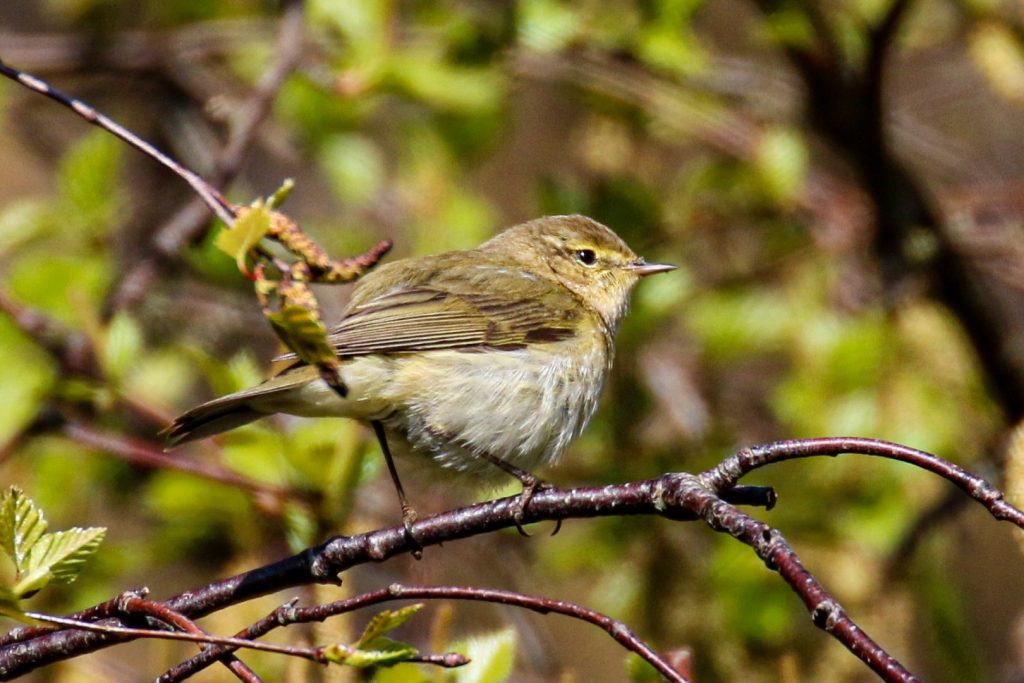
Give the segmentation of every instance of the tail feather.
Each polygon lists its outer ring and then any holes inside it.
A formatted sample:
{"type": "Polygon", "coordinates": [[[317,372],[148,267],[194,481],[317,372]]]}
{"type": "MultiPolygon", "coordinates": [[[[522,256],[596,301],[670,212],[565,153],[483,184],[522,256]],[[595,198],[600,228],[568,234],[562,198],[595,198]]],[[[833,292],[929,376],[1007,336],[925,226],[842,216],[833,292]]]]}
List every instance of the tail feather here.
{"type": "Polygon", "coordinates": [[[252,409],[245,402],[236,400],[228,401],[218,399],[208,403],[200,405],[177,417],[171,425],[162,433],[166,440],[166,447],[170,449],[181,444],[215,435],[249,423],[267,415],[252,409]]]}
{"type": "Polygon", "coordinates": [[[218,434],[254,421],[269,414],[282,410],[290,412],[279,400],[318,377],[316,369],[308,366],[302,366],[293,370],[289,370],[249,389],[215,399],[195,407],[181,415],[163,432],[167,448],[218,434]]]}

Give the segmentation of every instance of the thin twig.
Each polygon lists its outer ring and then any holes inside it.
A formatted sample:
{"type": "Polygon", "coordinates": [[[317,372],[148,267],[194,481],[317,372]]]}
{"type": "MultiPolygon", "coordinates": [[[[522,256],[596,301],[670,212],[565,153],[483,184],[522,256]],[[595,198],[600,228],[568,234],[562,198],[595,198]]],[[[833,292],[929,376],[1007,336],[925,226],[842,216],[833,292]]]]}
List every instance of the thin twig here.
{"type": "Polygon", "coordinates": [[[953,463],[932,454],[906,446],[874,439],[855,437],[828,437],[824,438],[781,441],[744,449],[713,468],[699,475],[702,482],[712,491],[726,490],[734,485],[745,475],[764,466],[788,460],[812,457],[848,455],[864,455],[884,458],[908,463],[937,475],[951,482],[985,507],[996,520],[1007,521],[1024,529],[1024,512],[1007,502],[1002,492],[982,478],[953,463]]]}
{"type": "Polygon", "coordinates": [[[151,144],[89,105],[53,87],[40,79],[11,67],[0,60],[0,74],[5,76],[67,107],[90,123],[103,129],[157,161],[186,181],[211,209],[227,224],[232,224],[234,217],[234,207],[216,189],[197,174],[184,166],[151,144]]]}
{"type": "MultiPolygon", "coordinates": [[[[210,637],[207,633],[192,621],[183,615],[168,608],[163,604],[149,600],[136,593],[128,593],[123,595],[119,606],[120,610],[126,614],[140,614],[156,618],[185,632],[210,637]]],[[[261,678],[233,654],[220,659],[227,668],[245,683],[261,683],[261,678]]]]}
{"type": "MultiPolygon", "coordinates": [[[[244,106],[244,113],[230,135],[228,142],[215,159],[211,183],[219,187],[224,187],[231,183],[241,170],[245,157],[256,138],[261,125],[269,114],[277,94],[284,83],[300,62],[303,54],[304,20],[301,0],[288,0],[279,27],[274,53],[274,61],[263,75],[244,106]]],[[[120,281],[119,287],[108,299],[108,312],[130,307],[144,296],[150,284],[167,262],[177,258],[182,246],[196,240],[206,231],[210,215],[204,203],[197,199],[188,203],[156,230],[151,243],[156,254],[139,260],[120,281]]]]}
{"type": "MultiPolygon", "coordinates": [[[[257,638],[276,628],[296,623],[317,622],[361,608],[395,600],[458,600],[488,602],[525,608],[541,614],[555,613],[584,621],[602,629],[626,649],[635,653],[650,664],[667,679],[676,683],[687,683],[688,679],[673,668],[668,662],[637,636],[625,623],[575,603],[503,590],[456,586],[407,586],[392,584],[386,588],[327,604],[301,608],[286,604],[239,633],[236,637],[257,638]]],[[[229,648],[210,648],[170,670],[157,679],[158,683],[179,682],[203,669],[230,652],[229,648]]]]}
{"type": "Polygon", "coordinates": [[[165,453],[159,446],[148,441],[119,434],[105,433],[81,421],[67,420],[62,427],[63,434],[73,441],[114,455],[130,463],[148,468],[176,470],[206,479],[279,500],[301,497],[296,491],[251,479],[235,472],[220,467],[208,465],[189,458],[178,457],[165,453]]]}

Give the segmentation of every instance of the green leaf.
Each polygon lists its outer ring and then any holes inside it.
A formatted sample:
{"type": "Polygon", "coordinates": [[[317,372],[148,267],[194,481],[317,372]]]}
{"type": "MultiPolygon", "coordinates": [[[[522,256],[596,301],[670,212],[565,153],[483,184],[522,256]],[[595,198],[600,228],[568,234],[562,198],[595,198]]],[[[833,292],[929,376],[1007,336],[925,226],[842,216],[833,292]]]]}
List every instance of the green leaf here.
{"type": "Polygon", "coordinates": [[[105,535],[106,529],[102,527],[74,528],[50,534],[45,534],[31,550],[27,559],[29,572],[49,572],[54,580],[63,583],[70,583],[76,579],[87,559],[97,550],[105,535]]]}
{"type": "Polygon", "coordinates": [[[317,315],[306,307],[295,304],[285,304],[280,310],[267,316],[281,340],[303,360],[310,364],[320,366],[333,364],[337,358],[336,352],[327,339],[327,329],[317,315]]]}
{"type": "Polygon", "coordinates": [[[235,221],[234,225],[221,231],[215,241],[215,245],[224,252],[235,259],[240,271],[247,272],[245,261],[250,251],[256,246],[269,230],[271,217],[270,212],[261,201],[257,201],[235,221]]]}
{"type": "Polygon", "coordinates": [[[373,666],[391,666],[408,661],[418,654],[418,650],[409,644],[389,639],[386,635],[403,624],[423,608],[423,604],[416,604],[393,611],[385,610],[374,616],[365,628],[359,640],[354,645],[336,644],[324,648],[323,655],[329,661],[361,668],[373,666]]]}
{"type": "Polygon", "coordinates": [[[502,683],[509,680],[514,662],[517,643],[517,635],[514,629],[506,629],[482,636],[479,636],[454,644],[451,649],[466,654],[471,660],[472,664],[450,671],[451,679],[454,683],[502,683]]]}
{"type": "Polygon", "coordinates": [[[357,642],[355,647],[365,647],[371,645],[375,640],[384,636],[403,624],[423,608],[423,603],[418,603],[394,611],[385,610],[374,616],[365,628],[363,634],[357,642]]]}
{"type": "Polygon", "coordinates": [[[383,666],[387,667],[406,662],[418,654],[418,650],[411,645],[386,638],[377,638],[373,648],[363,649],[342,644],[337,644],[326,647],[323,652],[324,657],[331,662],[343,664],[359,668],[365,668],[373,666],[383,666]]]}
{"type": "Polygon", "coordinates": [[[46,531],[47,523],[42,511],[16,486],[11,486],[0,500],[0,548],[13,561],[16,572],[20,574],[25,570],[27,557],[31,549],[39,540],[46,531]]]}
{"type": "Polygon", "coordinates": [[[47,523],[40,509],[16,487],[11,486],[0,501],[0,547],[14,565],[13,585],[3,587],[5,600],[22,598],[34,593],[54,580],[68,584],[77,577],[86,559],[96,551],[106,532],[105,528],[76,528],[54,533],[46,533],[47,523]]]}

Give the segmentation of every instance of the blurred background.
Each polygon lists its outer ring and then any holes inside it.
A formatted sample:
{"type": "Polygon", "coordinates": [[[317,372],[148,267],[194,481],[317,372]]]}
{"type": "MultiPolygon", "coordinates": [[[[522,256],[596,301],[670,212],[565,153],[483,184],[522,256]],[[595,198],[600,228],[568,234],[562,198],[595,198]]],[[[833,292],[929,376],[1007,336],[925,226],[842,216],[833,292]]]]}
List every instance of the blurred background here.
{"type": "MultiPolygon", "coordinates": [[[[541,475],[559,485],[603,484],[707,468],[741,447],[783,438],[852,434],[893,440],[941,455],[1012,489],[1023,476],[1013,429],[1024,414],[1024,6],[1017,0],[740,0],[361,2],[6,0],[0,4],[0,58],[87,100],[247,203],[293,177],[297,185],[284,209],[336,257],[355,255],[384,237],[396,241],[392,258],[474,246],[503,227],[545,214],[581,212],[609,225],[649,260],[677,262],[679,271],[642,282],[618,340],[617,363],[598,415],[560,464],[541,475]]],[[[18,484],[47,511],[52,527],[106,525],[107,541],[75,585],[44,590],[29,606],[54,612],[81,608],[143,584],[159,599],[271,561],[330,536],[395,524],[399,511],[376,446],[366,429],[343,420],[268,420],[161,458],[161,426],[195,402],[261,381],[278,347],[247,282],[212,242],[217,231],[183,181],[55,103],[6,81],[0,87],[0,310],[0,482],[18,484]],[[53,321],[42,344],[10,320],[27,306],[53,321]]],[[[798,599],[748,548],[697,523],[622,518],[567,522],[555,538],[541,525],[531,540],[509,533],[464,541],[349,573],[342,587],[297,590],[239,606],[201,622],[215,633],[231,634],[291,596],[321,603],[397,581],[499,587],[576,601],[624,620],[660,650],[689,650],[695,681],[874,681],[858,659],[813,626],[798,599]]],[[[867,632],[926,681],[1024,681],[1024,591],[1017,538],[946,482],[904,465],[854,456],[775,465],[748,480],[778,487],[780,505],[757,516],[783,531],[807,565],[867,632]]],[[[426,650],[459,646],[496,663],[489,681],[651,681],[605,634],[581,623],[487,606],[431,605],[401,633],[426,650]],[[509,675],[499,661],[515,652],[509,675]]],[[[40,671],[35,680],[135,680],[156,675],[194,650],[154,641],[113,648],[40,671]]],[[[405,479],[411,500],[423,515],[493,495],[467,482],[405,479]]],[[[269,681],[360,680],[356,674],[270,656],[245,656],[269,681]]],[[[356,639],[368,613],[277,635],[290,643],[356,639]]],[[[439,673],[406,665],[377,676],[382,681],[445,680],[439,673]]],[[[349,289],[322,287],[317,295],[333,320],[349,289]]],[[[212,668],[197,680],[222,680],[228,673],[212,668]]]]}

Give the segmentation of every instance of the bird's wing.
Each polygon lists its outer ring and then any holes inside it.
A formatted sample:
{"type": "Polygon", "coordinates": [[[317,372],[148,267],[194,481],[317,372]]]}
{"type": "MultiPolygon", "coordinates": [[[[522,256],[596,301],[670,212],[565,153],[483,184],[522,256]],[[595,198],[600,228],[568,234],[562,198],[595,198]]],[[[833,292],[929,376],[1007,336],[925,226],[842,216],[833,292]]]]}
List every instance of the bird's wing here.
{"type": "MultiPolygon", "coordinates": [[[[399,353],[444,349],[522,349],[526,344],[556,341],[573,336],[579,303],[567,288],[513,269],[476,264],[438,270],[427,277],[410,277],[382,293],[378,287],[371,297],[357,289],[344,318],[331,332],[329,340],[342,356],[399,353]]],[[[276,360],[296,360],[293,353],[276,360]]]]}

